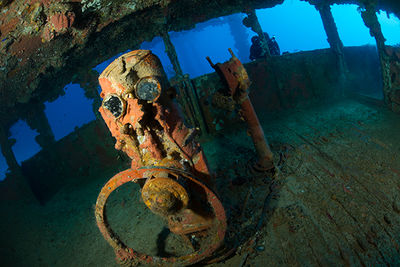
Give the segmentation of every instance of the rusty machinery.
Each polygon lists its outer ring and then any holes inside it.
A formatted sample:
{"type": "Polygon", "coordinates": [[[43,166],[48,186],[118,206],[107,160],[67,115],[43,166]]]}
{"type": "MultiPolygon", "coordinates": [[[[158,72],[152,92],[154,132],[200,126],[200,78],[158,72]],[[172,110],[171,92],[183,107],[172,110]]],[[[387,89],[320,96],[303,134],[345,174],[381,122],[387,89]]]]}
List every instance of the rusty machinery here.
{"type": "Polygon", "coordinates": [[[109,65],[98,78],[102,89],[101,95],[103,101],[99,111],[116,141],[115,148],[126,153],[132,161],[131,168],[121,172],[110,179],[101,190],[96,203],[95,214],[97,224],[106,241],[113,247],[118,261],[129,266],[140,264],[181,266],[196,263],[209,256],[222,244],[226,229],[225,211],[218,197],[210,187],[211,178],[208,166],[201,147],[194,139],[195,132],[185,126],[173,99],[175,92],[169,85],[159,59],[148,50],[137,50],[122,55],[109,65]],[[142,186],[141,195],[144,202],[151,211],[165,219],[171,232],[180,236],[193,251],[188,255],[173,257],[160,257],[148,255],[129,247],[122,242],[112,230],[107,221],[105,206],[108,198],[113,191],[127,182],[138,182],[142,186]]]}
{"type": "Polygon", "coordinates": [[[231,96],[240,107],[240,115],[247,124],[249,134],[254,144],[258,156],[258,160],[251,168],[258,172],[268,172],[273,173],[274,169],[273,154],[269,146],[258,118],[248,95],[249,88],[251,83],[244,67],[237,57],[234,54],[229,47],[229,51],[231,55],[231,59],[228,62],[213,64],[209,56],[207,59],[211,66],[214,68],[226,85],[228,92],[224,92],[231,96]]]}

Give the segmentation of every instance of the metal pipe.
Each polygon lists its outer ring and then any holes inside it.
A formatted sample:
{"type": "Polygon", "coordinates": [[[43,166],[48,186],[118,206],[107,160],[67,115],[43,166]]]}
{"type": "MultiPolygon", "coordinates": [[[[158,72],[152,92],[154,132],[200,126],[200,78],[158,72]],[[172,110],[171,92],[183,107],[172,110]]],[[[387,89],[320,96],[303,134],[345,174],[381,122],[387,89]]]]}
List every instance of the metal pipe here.
{"type": "Polygon", "coordinates": [[[248,95],[241,104],[241,112],[240,110],[242,116],[246,122],[248,127],[250,136],[254,144],[257,154],[259,158],[257,164],[260,169],[264,170],[268,170],[274,168],[273,158],[273,154],[266,139],[262,128],[248,95]]]}
{"type": "Polygon", "coordinates": [[[217,72],[226,83],[229,91],[233,98],[241,107],[240,113],[247,124],[250,136],[254,144],[259,159],[254,168],[260,171],[266,171],[274,168],[273,158],[273,154],[269,146],[258,118],[248,95],[248,90],[251,83],[244,67],[237,57],[236,57],[233,52],[229,47],[229,51],[232,57],[228,62],[214,64],[209,57],[206,58],[210,64],[217,72]]]}

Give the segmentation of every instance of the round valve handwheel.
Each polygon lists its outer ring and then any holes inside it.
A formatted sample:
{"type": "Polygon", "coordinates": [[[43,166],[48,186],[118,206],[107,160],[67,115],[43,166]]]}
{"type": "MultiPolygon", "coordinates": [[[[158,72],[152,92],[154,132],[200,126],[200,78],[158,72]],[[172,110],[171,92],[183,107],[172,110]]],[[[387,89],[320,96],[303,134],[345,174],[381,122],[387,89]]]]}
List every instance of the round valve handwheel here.
{"type": "Polygon", "coordinates": [[[119,173],[110,179],[102,189],[99,195],[96,203],[95,214],[97,224],[106,241],[112,246],[120,263],[130,266],[134,266],[140,263],[149,265],[168,266],[184,266],[193,264],[211,256],[213,252],[217,250],[223,241],[226,229],[226,221],[225,212],[221,203],[215,193],[202,182],[197,179],[191,174],[182,170],[162,167],[144,167],[136,170],[132,169],[125,170],[119,173]],[[177,257],[160,257],[147,255],[125,245],[113,232],[107,221],[105,206],[108,198],[113,191],[127,182],[136,182],[141,179],[148,179],[150,176],[155,177],[161,173],[167,173],[170,179],[183,179],[188,184],[192,184],[196,191],[192,193],[202,191],[202,200],[206,201],[206,205],[210,207],[210,212],[212,216],[203,222],[198,220],[198,216],[194,210],[189,206],[185,207],[173,214],[164,216],[168,221],[171,232],[178,234],[185,238],[186,235],[195,236],[198,232],[203,242],[200,242],[193,253],[177,257]]]}

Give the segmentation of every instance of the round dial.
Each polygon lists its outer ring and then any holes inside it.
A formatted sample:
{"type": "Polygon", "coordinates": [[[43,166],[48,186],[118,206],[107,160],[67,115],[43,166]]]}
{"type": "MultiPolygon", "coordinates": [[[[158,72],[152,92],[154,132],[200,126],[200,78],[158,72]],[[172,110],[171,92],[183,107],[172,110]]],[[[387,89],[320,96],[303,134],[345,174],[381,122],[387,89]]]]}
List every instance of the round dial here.
{"type": "Polygon", "coordinates": [[[158,98],[161,93],[161,86],[158,80],[152,77],[146,77],[141,79],[137,82],[135,93],[136,93],[136,97],[142,100],[150,101],[154,101],[158,98]]]}
{"type": "Polygon", "coordinates": [[[110,111],[113,116],[117,118],[121,116],[122,115],[124,106],[122,101],[118,96],[114,95],[109,95],[104,99],[103,104],[102,104],[104,108],[110,111]]]}

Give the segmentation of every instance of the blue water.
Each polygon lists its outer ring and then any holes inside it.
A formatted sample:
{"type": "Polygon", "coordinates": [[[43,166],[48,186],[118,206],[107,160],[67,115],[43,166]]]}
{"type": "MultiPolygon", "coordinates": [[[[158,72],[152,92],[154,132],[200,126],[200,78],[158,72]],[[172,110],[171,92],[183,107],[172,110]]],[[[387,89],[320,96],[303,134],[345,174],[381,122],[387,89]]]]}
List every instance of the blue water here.
{"type": "Polygon", "coordinates": [[[16,141],[12,148],[17,161],[19,163],[31,157],[35,154],[42,148],[36,143],[35,138],[38,134],[37,131],[31,129],[25,121],[19,120],[10,128],[11,137],[16,139],[16,141]]]}
{"type": "MultiPolygon", "coordinates": [[[[176,49],[183,72],[188,74],[193,78],[214,71],[205,59],[207,55],[215,62],[222,62],[227,60],[231,57],[227,50],[229,46],[243,63],[249,62],[249,51],[251,43],[251,37],[256,35],[240,23],[245,14],[235,14],[197,24],[195,28],[187,31],[177,32],[170,32],[170,38],[176,49]]],[[[280,46],[282,52],[294,52],[325,48],[329,47],[319,14],[314,7],[303,1],[295,0],[287,0],[282,4],[269,9],[257,10],[257,14],[263,30],[275,37],[280,46]]],[[[46,114],[57,141],[67,135],[76,128],[95,119],[92,108],[92,100],[87,99],[84,95],[83,89],[76,84],[68,84],[65,88],[65,95],[61,96],[54,102],[46,103],[46,114]]],[[[345,46],[351,46],[369,44],[375,45],[375,41],[370,35],[362,20],[356,5],[333,5],[332,12],[337,25],[339,34],[345,46]]],[[[37,153],[41,149],[34,139],[37,133],[29,128],[24,121],[18,121],[11,129],[11,138],[18,140],[12,148],[19,163],[37,153]]],[[[383,33],[387,40],[386,44],[391,45],[400,44],[400,20],[392,15],[388,16],[384,11],[377,15],[381,24],[383,33]]],[[[150,42],[145,42],[141,45],[141,49],[150,49],[159,57],[169,78],[175,74],[164,48],[162,38],[156,37],[150,42]]],[[[108,60],[94,67],[99,73],[118,56],[127,51],[123,51],[108,60]]],[[[7,167],[4,157],[0,153],[0,180],[4,178],[7,167]]]]}
{"type": "Polygon", "coordinates": [[[294,52],[318,49],[323,48],[328,48],[329,46],[320,16],[316,9],[306,2],[301,1],[285,1],[283,4],[270,9],[263,9],[256,12],[263,30],[267,32],[271,36],[275,36],[276,39],[281,49],[281,52],[294,52]]]}
{"type": "Polygon", "coordinates": [[[67,135],[76,128],[95,119],[92,107],[93,100],[91,100],[85,97],[83,89],[77,84],[73,84],[71,83],[64,87],[65,95],[61,96],[54,102],[45,102],[45,112],[55,137],[56,141],[67,135]]]}

